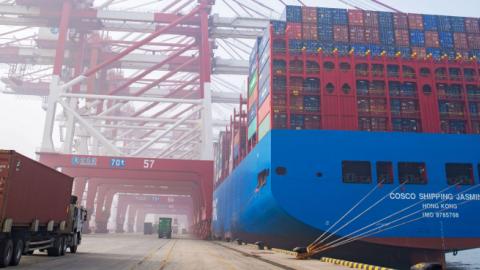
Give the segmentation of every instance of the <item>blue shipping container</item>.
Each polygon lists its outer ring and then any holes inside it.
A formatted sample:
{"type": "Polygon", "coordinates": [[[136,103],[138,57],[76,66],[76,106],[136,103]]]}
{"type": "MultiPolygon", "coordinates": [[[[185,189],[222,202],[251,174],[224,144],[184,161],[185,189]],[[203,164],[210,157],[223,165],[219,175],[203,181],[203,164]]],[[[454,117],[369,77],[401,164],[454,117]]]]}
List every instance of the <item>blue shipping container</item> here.
{"type": "Polygon", "coordinates": [[[369,47],[367,45],[363,44],[354,44],[350,47],[354,50],[354,53],[355,55],[364,56],[367,50],[369,50],[369,47]]]}
{"type": "Polygon", "coordinates": [[[380,40],[381,44],[386,45],[395,45],[395,34],[393,29],[381,28],[379,30],[380,40]]]}
{"type": "Polygon", "coordinates": [[[438,23],[437,16],[433,15],[423,15],[424,26],[424,30],[429,31],[437,31],[438,27],[437,28],[438,23]]]}
{"type": "Polygon", "coordinates": [[[450,17],[450,23],[452,31],[457,32],[465,32],[465,19],[462,17],[450,17]]]}
{"type": "Polygon", "coordinates": [[[339,55],[347,55],[349,52],[351,48],[350,45],[342,43],[336,43],[332,45],[336,48],[338,52],[339,55]]]}
{"type": "Polygon", "coordinates": [[[318,39],[321,41],[328,42],[332,42],[334,38],[334,30],[333,25],[323,25],[319,27],[317,27],[318,37],[318,39]]]}
{"type": "Polygon", "coordinates": [[[317,22],[319,27],[321,26],[328,25],[332,25],[333,21],[333,14],[332,9],[328,8],[317,8],[317,22]]]}
{"type": "Polygon", "coordinates": [[[383,29],[388,29],[392,30],[394,29],[393,20],[393,14],[388,12],[378,12],[378,16],[379,26],[380,31],[383,29]]]}
{"type": "Polygon", "coordinates": [[[338,25],[347,25],[348,23],[348,14],[347,10],[343,9],[332,9],[332,13],[333,13],[332,17],[333,21],[333,24],[338,25]]]}
{"type": "Polygon", "coordinates": [[[319,42],[315,40],[304,40],[304,47],[306,48],[306,52],[311,53],[316,53],[319,47],[319,42]]]}
{"type": "Polygon", "coordinates": [[[426,48],[426,51],[427,55],[431,54],[432,56],[432,58],[436,59],[440,59],[442,55],[441,49],[437,48],[426,48]]]}
{"type": "Polygon", "coordinates": [[[282,16],[282,18],[288,22],[294,22],[301,23],[302,21],[302,11],[301,6],[286,6],[286,7],[282,16]]]}
{"type": "Polygon", "coordinates": [[[303,40],[289,40],[289,49],[290,53],[301,53],[302,49],[304,45],[303,44],[303,40]]]}
{"type": "Polygon", "coordinates": [[[448,16],[437,16],[438,25],[438,30],[441,31],[451,31],[451,26],[450,21],[448,16]]]}
{"type": "Polygon", "coordinates": [[[273,29],[273,33],[277,35],[284,35],[286,30],[286,22],[284,21],[272,20],[271,23],[273,29]]]}
{"type": "Polygon", "coordinates": [[[400,52],[402,57],[405,58],[410,58],[412,53],[411,48],[409,47],[398,47],[396,48],[397,52],[400,52]]]}
{"type": "Polygon", "coordinates": [[[259,107],[262,106],[263,102],[265,101],[269,94],[271,86],[270,81],[271,80],[267,80],[267,81],[263,87],[261,88],[260,89],[259,96],[259,100],[258,104],[259,107]]]}
{"type": "Polygon", "coordinates": [[[440,47],[443,48],[454,48],[454,44],[453,35],[451,32],[439,32],[439,37],[440,47]]]}
{"type": "Polygon", "coordinates": [[[423,31],[419,30],[410,30],[410,40],[411,46],[418,47],[424,47],[425,45],[425,35],[423,31]]]}
{"type": "Polygon", "coordinates": [[[255,118],[257,114],[257,105],[254,101],[254,104],[249,108],[248,115],[248,123],[250,124],[255,118]]]}
{"type": "Polygon", "coordinates": [[[380,56],[381,54],[384,50],[385,49],[381,46],[377,45],[369,45],[369,49],[372,56],[380,56]]]}
{"type": "Polygon", "coordinates": [[[396,47],[392,46],[385,46],[384,48],[388,57],[395,57],[397,50],[396,52],[396,47]]]}

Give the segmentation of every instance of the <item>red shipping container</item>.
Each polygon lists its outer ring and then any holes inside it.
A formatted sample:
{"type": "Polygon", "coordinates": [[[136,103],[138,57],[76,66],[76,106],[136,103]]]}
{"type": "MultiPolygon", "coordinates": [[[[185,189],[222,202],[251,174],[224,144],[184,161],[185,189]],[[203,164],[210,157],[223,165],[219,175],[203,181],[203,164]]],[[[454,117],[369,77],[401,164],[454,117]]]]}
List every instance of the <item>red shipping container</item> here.
{"type": "Polygon", "coordinates": [[[298,23],[293,23],[289,22],[288,24],[287,22],[286,33],[287,37],[290,39],[302,39],[302,24],[298,23]]]}
{"type": "Polygon", "coordinates": [[[271,96],[270,94],[262,104],[258,111],[257,115],[258,119],[258,123],[262,122],[269,113],[270,113],[271,109],[271,96]]]}
{"type": "Polygon", "coordinates": [[[419,59],[425,59],[427,55],[426,52],[426,48],[424,47],[412,47],[412,53],[415,54],[416,54],[416,58],[419,59]]]}
{"type": "Polygon", "coordinates": [[[378,13],[374,11],[365,11],[364,14],[364,25],[367,27],[378,27],[378,13]]]}
{"type": "Polygon", "coordinates": [[[373,44],[379,44],[380,42],[380,40],[378,28],[365,28],[365,39],[366,43],[373,44]]]}
{"type": "Polygon", "coordinates": [[[406,14],[400,13],[394,13],[393,16],[394,25],[396,29],[408,29],[408,19],[406,14]]]}
{"type": "Polygon", "coordinates": [[[349,25],[362,26],[364,25],[364,12],[361,10],[348,10],[349,25]]]}
{"type": "Polygon", "coordinates": [[[465,33],[454,32],[453,37],[454,35],[454,44],[456,49],[468,49],[468,46],[467,37],[465,33]]]}
{"type": "Polygon", "coordinates": [[[400,46],[404,46],[408,47],[410,45],[409,40],[409,32],[408,30],[400,29],[396,29],[395,31],[395,35],[396,45],[400,46]]]}
{"type": "Polygon", "coordinates": [[[343,42],[348,43],[349,41],[349,37],[348,26],[344,25],[335,25],[334,28],[334,41],[337,42],[343,42]]]}
{"type": "Polygon", "coordinates": [[[302,6],[302,20],[304,23],[308,23],[317,24],[317,8],[313,7],[302,6]]]}
{"type": "Polygon", "coordinates": [[[468,33],[480,33],[480,25],[479,19],[473,18],[465,18],[465,28],[468,33]]]}
{"type": "Polygon", "coordinates": [[[424,30],[423,20],[423,16],[419,14],[408,14],[408,20],[409,28],[412,29],[424,30]]]}
{"type": "Polygon", "coordinates": [[[467,37],[469,48],[470,49],[479,50],[480,48],[480,34],[469,34],[467,37]]]}
{"type": "MultiPolygon", "coordinates": [[[[67,221],[68,217],[67,210],[70,204],[71,195],[73,182],[73,178],[26,157],[14,151],[0,150],[0,179],[2,179],[2,191],[0,194],[0,220],[3,225],[7,217],[13,221],[12,228],[30,226],[36,218],[39,222],[39,226],[46,226],[52,219],[57,227],[63,221],[67,221]]],[[[88,159],[87,161],[90,165],[97,160],[88,159]]]]}
{"type": "Polygon", "coordinates": [[[304,40],[316,40],[318,39],[318,35],[317,26],[316,24],[305,23],[304,25],[303,23],[303,35],[302,35],[304,40]]]}
{"type": "Polygon", "coordinates": [[[434,31],[425,31],[425,46],[428,47],[437,48],[440,46],[439,41],[439,37],[438,32],[434,31]]]}
{"type": "Polygon", "coordinates": [[[349,30],[349,34],[350,42],[355,43],[365,43],[365,30],[363,27],[355,26],[351,26],[349,30]]]}
{"type": "Polygon", "coordinates": [[[286,96],[284,95],[275,95],[274,93],[272,101],[272,108],[274,112],[282,112],[286,111],[286,96]]]}

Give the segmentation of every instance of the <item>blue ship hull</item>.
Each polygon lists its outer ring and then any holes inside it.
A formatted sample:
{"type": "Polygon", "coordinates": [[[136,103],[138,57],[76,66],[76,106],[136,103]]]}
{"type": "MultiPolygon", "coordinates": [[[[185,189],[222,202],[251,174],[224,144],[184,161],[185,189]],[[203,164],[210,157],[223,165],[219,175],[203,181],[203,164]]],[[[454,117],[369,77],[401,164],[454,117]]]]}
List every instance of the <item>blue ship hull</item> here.
{"type": "Polygon", "coordinates": [[[214,209],[212,228],[214,236],[222,238],[239,238],[249,242],[262,241],[270,246],[290,249],[299,246],[306,246],[326,231],[330,237],[322,244],[328,244],[341,237],[354,240],[354,236],[363,236],[350,243],[326,250],[321,255],[403,268],[416,262],[436,260],[444,260],[444,252],[480,247],[480,189],[479,184],[480,136],[470,135],[362,132],[358,131],[294,130],[274,130],[265,136],[214,192],[214,209]],[[372,184],[350,184],[342,182],[342,161],[370,161],[372,165],[372,184]],[[428,176],[428,185],[399,184],[397,162],[425,162],[428,176]],[[473,165],[475,185],[449,186],[446,179],[445,163],[469,163],[473,165]],[[375,165],[376,161],[391,161],[393,165],[394,183],[377,186],[375,165]],[[405,208],[409,208],[363,231],[354,232],[405,208]],[[259,172],[268,170],[269,174],[264,185],[259,184],[259,172]],[[340,219],[360,201],[362,202],[342,219],[340,219]],[[370,234],[359,234],[374,229],[370,234]],[[279,174],[279,167],[286,172],[279,174]]]}

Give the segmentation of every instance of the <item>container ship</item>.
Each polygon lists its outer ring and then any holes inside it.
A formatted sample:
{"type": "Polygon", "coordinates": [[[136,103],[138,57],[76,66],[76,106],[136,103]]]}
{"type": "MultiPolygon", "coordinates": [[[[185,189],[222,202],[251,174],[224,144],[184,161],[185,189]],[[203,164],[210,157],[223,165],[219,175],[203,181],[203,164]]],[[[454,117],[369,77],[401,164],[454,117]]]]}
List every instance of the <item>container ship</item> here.
{"type": "Polygon", "coordinates": [[[263,36],[258,38],[250,58],[250,74],[248,78],[248,96],[240,100],[240,109],[235,111],[230,124],[221,134],[216,149],[216,188],[214,192],[212,229],[214,237],[264,243],[268,246],[283,248],[305,247],[314,242],[319,255],[404,269],[418,262],[437,261],[445,264],[445,253],[480,247],[480,187],[480,65],[480,19],[446,16],[395,13],[310,7],[287,6],[281,20],[271,21],[263,36]]]}

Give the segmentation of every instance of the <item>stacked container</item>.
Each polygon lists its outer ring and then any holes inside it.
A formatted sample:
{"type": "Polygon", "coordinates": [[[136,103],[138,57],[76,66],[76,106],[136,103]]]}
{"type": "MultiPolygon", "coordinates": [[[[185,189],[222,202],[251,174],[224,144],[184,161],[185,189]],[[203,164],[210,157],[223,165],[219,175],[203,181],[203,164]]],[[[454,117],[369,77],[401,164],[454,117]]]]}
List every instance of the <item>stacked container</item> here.
{"type": "MultiPolygon", "coordinates": [[[[270,26],[256,43],[250,59],[250,71],[248,79],[248,96],[245,131],[246,149],[231,148],[234,167],[236,158],[249,151],[272,129],[296,129],[362,130],[366,131],[387,132],[471,133],[480,135],[480,66],[474,57],[480,58],[480,27],[478,19],[443,16],[287,6],[283,21],[271,21],[270,26]]],[[[236,142],[234,127],[223,136],[231,136],[233,145],[244,147],[236,142]]]]}

